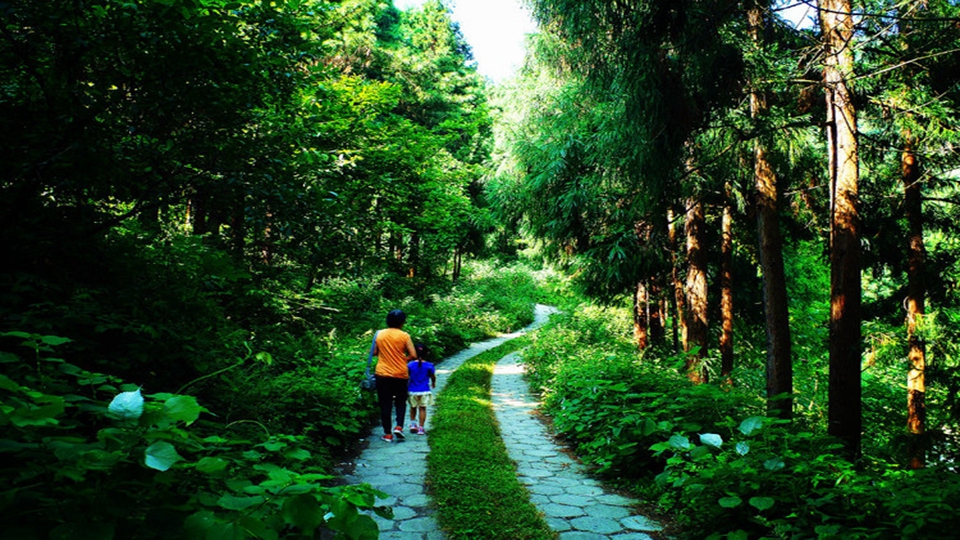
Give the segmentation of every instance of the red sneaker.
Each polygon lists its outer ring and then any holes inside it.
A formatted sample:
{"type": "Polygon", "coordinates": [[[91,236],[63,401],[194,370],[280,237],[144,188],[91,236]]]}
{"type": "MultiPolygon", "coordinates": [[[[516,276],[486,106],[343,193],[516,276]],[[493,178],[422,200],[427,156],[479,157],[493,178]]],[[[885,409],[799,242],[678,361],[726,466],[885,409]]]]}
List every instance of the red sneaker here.
{"type": "Polygon", "coordinates": [[[392,443],[393,441],[393,436],[389,434],[384,434],[386,435],[381,436],[381,440],[386,441],[384,442],[392,443]]]}
{"type": "Polygon", "coordinates": [[[402,426],[398,425],[393,430],[393,434],[398,440],[402,440],[406,437],[404,435],[402,426]]]}

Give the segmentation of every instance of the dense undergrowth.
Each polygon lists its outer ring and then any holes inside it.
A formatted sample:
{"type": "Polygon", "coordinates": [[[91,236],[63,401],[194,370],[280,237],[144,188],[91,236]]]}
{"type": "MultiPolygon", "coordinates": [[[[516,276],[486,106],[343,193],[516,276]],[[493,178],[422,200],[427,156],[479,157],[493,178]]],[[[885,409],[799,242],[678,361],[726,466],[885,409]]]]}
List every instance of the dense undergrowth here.
{"type": "Polygon", "coordinates": [[[168,242],[142,244],[133,231],[103,246],[112,265],[95,263],[104,253],[82,254],[84,274],[4,275],[4,326],[0,332],[0,454],[0,530],[10,539],[265,538],[336,533],[349,538],[375,537],[376,524],[358,511],[376,506],[377,493],[367,486],[339,486],[331,473],[336,457],[349,453],[374,422],[373,397],[358,390],[369,340],[389,309],[400,308],[410,314],[406,330],[441,357],[462,348],[467,343],[529,324],[537,285],[528,268],[501,268],[480,264],[468,266],[459,282],[409,280],[388,274],[326,280],[308,287],[293,274],[249,273],[198,238],[172,236],[168,242]],[[118,257],[118,252],[137,252],[136,256],[118,257]]]}
{"type": "Polygon", "coordinates": [[[762,395],[762,377],[748,376],[764,368],[744,355],[734,379],[737,385],[717,384],[691,385],[681,373],[683,357],[662,349],[639,354],[630,342],[629,314],[625,309],[596,307],[585,303],[568,305],[551,326],[540,331],[533,345],[523,354],[532,386],[541,392],[545,410],[552,417],[556,431],[576,448],[577,454],[599,474],[642,495],[676,525],[684,538],[933,538],[954,536],[960,520],[954,508],[960,507],[960,478],[947,454],[920,470],[906,470],[904,449],[896,444],[896,434],[903,431],[902,399],[892,399],[900,384],[891,374],[899,372],[881,361],[864,376],[866,429],[863,459],[853,463],[845,459],[839,442],[827,436],[819,413],[826,389],[815,386],[817,364],[803,362],[797,366],[799,416],[791,423],[766,417],[762,395]]]}

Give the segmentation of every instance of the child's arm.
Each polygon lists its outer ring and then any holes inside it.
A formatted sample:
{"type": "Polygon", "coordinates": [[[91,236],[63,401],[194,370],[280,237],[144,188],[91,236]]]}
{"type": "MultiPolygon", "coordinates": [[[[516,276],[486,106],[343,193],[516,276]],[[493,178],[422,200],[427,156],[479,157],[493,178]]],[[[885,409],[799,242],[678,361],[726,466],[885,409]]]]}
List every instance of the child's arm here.
{"type": "Polygon", "coordinates": [[[435,369],[430,369],[429,374],[431,382],[431,388],[435,388],[436,386],[436,382],[435,369]]]}

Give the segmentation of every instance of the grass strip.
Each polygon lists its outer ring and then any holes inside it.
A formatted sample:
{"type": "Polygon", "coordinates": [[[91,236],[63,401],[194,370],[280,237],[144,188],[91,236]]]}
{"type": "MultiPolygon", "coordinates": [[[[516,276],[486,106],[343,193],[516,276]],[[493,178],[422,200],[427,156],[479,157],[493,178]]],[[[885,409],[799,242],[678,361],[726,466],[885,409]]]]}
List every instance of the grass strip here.
{"type": "Polygon", "coordinates": [[[490,386],[495,363],[502,357],[529,344],[530,337],[522,336],[465,361],[450,377],[439,396],[429,441],[431,449],[428,458],[427,481],[434,501],[438,507],[438,521],[450,539],[554,539],[556,535],[530,500],[528,490],[518,481],[515,463],[508,456],[491,403],[490,386]]]}

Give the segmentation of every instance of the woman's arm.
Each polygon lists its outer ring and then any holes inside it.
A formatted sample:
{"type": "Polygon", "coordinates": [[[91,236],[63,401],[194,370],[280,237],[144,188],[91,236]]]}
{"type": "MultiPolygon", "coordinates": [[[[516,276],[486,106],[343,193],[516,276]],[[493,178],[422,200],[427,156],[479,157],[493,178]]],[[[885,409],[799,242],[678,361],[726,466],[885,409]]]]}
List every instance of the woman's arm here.
{"type": "Polygon", "coordinates": [[[406,361],[409,361],[417,359],[417,353],[411,338],[408,336],[406,343],[407,354],[406,361]]]}

